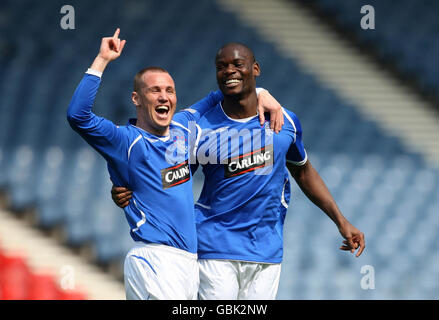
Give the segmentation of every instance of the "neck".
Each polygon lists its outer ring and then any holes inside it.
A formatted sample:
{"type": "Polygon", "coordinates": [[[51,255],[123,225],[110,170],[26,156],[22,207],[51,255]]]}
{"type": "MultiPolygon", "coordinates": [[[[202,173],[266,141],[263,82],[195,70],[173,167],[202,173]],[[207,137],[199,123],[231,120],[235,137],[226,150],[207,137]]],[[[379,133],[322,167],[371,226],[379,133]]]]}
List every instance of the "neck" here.
{"type": "Polygon", "coordinates": [[[155,128],[145,121],[143,117],[139,117],[139,114],[137,118],[136,126],[154,135],[161,136],[165,136],[169,134],[169,126],[162,128],[155,128]]]}
{"type": "Polygon", "coordinates": [[[257,96],[255,91],[244,97],[228,96],[224,95],[223,109],[226,115],[233,119],[239,119],[248,118],[257,115],[257,96]]]}

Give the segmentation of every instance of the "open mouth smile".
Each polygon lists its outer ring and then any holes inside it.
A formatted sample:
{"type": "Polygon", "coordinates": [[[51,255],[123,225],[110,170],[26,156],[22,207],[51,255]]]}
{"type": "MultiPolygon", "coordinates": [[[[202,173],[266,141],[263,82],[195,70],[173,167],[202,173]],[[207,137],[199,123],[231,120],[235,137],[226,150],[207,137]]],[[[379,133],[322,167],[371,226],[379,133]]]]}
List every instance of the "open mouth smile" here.
{"type": "Polygon", "coordinates": [[[242,81],[243,80],[237,79],[228,79],[230,80],[226,80],[225,83],[226,87],[230,88],[238,86],[242,81]]]}
{"type": "Polygon", "coordinates": [[[155,110],[157,115],[159,119],[163,119],[163,120],[167,119],[168,115],[169,115],[170,107],[165,105],[160,105],[155,108],[155,110]]]}

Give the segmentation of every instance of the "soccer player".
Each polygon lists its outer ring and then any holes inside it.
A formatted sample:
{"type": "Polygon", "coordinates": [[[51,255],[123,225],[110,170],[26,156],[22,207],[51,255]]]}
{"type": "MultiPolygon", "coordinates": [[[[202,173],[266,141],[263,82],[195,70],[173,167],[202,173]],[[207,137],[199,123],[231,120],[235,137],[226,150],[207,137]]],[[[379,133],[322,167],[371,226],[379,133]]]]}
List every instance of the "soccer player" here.
{"type": "MultiPolygon", "coordinates": [[[[266,125],[260,127],[256,107],[256,78],[260,73],[260,66],[255,60],[253,52],[244,44],[230,43],[220,48],[215,59],[218,86],[224,95],[224,100],[202,116],[198,123],[203,131],[196,150],[197,160],[202,165],[205,178],[200,197],[196,204],[200,280],[199,299],[275,299],[278,289],[283,251],[283,226],[290,196],[289,171],[307,197],[331,218],[345,240],[340,249],[354,252],[358,249],[356,256],[362,255],[365,245],[363,233],[352,225],[341,213],[329,191],[309,160],[303,145],[301,125],[296,115],[288,110],[282,110],[286,119],[282,132],[276,134],[266,125]]],[[[114,201],[121,206],[131,201],[129,195],[118,196],[112,190],[114,201]]]]}
{"type": "Polygon", "coordinates": [[[259,127],[255,106],[255,94],[256,78],[260,73],[260,67],[250,49],[242,44],[230,43],[220,48],[215,59],[217,83],[224,96],[224,101],[204,114],[198,123],[203,131],[198,148],[198,160],[203,160],[214,144],[220,149],[216,159],[209,158],[203,166],[205,181],[200,197],[196,204],[199,264],[200,268],[200,299],[275,299],[278,287],[283,251],[283,225],[290,197],[290,188],[287,168],[307,197],[330,217],[346,240],[342,248],[352,250],[358,249],[357,256],[364,250],[364,235],[343,216],[321,178],[308,159],[302,140],[302,129],[298,117],[290,110],[284,110],[285,124],[281,132],[273,135],[269,127],[259,127]],[[211,121],[222,117],[221,123],[211,121]],[[218,133],[219,127],[228,129],[218,133]]]}
{"type": "Polygon", "coordinates": [[[124,210],[130,229],[130,233],[136,244],[127,254],[124,265],[124,276],[127,299],[197,299],[199,276],[197,257],[197,238],[196,234],[190,165],[190,147],[188,143],[195,134],[190,132],[190,121],[197,121],[202,114],[223,99],[222,93],[218,91],[210,94],[192,107],[174,115],[177,99],[174,82],[170,74],[162,68],[152,67],[143,69],[135,75],[132,101],[136,108],[137,119],[130,119],[127,126],[117,126],[110,121],[94,114],[91,110],[106,66],[121,55],[126,41],[118,38],[121,30],[117,29],[113,36],[102,38],[99,52],[77,88],[68,109],[67,118],[72,128],[106,159],[111,180],[114,184],[128,186],[132,192],[132,201],[124,210]]]}
{"type": "Polygon", "coordinates": [[[124,265],[125,286],[127,299],[195,299],[198,287],[197,242],[193,209],[193,204],[188,196],[192,194],[191,174],[189,168],[187,151],[182,153],[176,164],[170,164],[164,155],[180,139],[188,139],[188,121],[196,117],[218,99],[218,94],[212,94],[191,108],[197,113],[184,112],[176,114],[172,122],[177,100],[173,78],[165,70],[158,68],[143,69],[135,76],[132,100],[136,108],[138,122],[134,125],[116,126],[110,121],[97,116],[91,111],[101,80],[102,74],[109,62],[119,57],[127,41],[119,39],[119,28],[112,37],[103,38],[99,53],[74,93],[68,111],[68,120],[73,129],[77,132],[106,159],[111,179],[115,184],[129,185],[132,192],[132,202],[124,210],[131,229],[131,236],[137,243],[127,254],[124,265]],[[164,179],[169,172],[173,178],[164,179]]]}

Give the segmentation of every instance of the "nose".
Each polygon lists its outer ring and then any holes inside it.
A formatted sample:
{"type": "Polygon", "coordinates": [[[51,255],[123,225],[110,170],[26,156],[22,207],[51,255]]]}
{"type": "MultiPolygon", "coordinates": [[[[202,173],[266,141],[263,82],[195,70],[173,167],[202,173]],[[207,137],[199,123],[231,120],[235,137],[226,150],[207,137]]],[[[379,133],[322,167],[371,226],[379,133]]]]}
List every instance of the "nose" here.
{"type": "Polygon", "coordinates": [[[161,91],[159,95],[158,96],[158,100],[161,104],[162,103],[169,101],[169,98],[166,92],[165,91],[161,91]]]}
{"type": "Polygon", "coordinates": [[[225,68],[225,73],[228,75],[232,74],[236,72],[236,69],[234,65],[232,64],[228,64],[225,68]]]}

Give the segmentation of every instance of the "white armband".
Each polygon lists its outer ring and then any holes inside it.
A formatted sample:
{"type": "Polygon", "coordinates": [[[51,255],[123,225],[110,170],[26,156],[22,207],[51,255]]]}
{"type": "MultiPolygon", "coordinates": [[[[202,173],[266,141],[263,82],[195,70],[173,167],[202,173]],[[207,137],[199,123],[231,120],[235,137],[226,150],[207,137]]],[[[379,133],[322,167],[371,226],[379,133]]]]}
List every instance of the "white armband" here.
{"type": "Polygon", "coordinates": [[[89,68],[88,68],[86,72],[88,74],[94,75],[100,78],[102,78],[103,73],[99,71],[89,68]]]}

